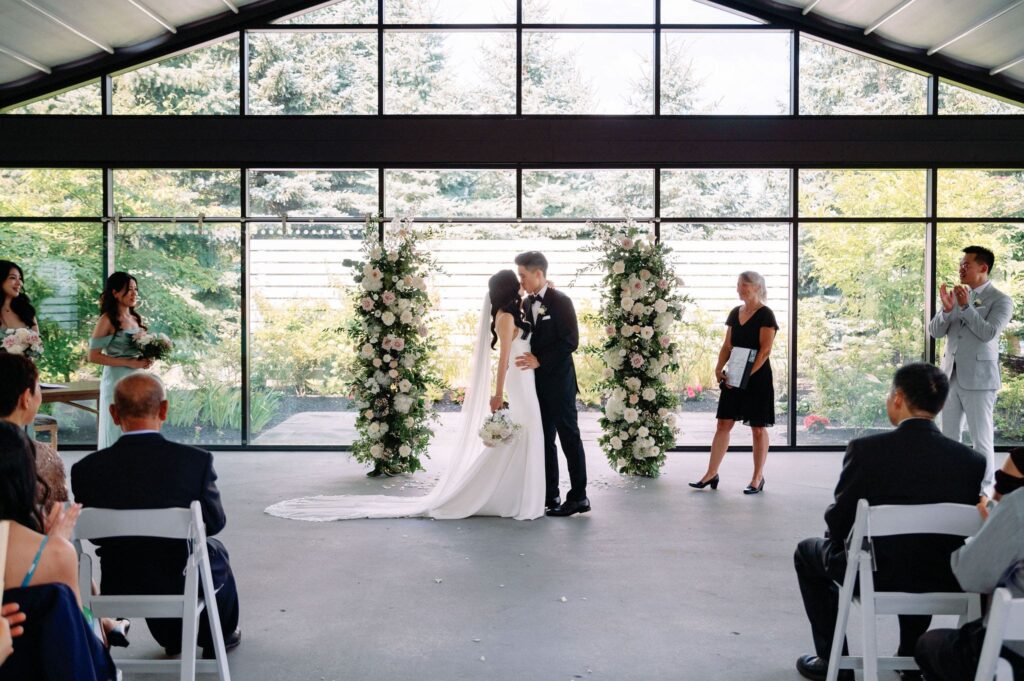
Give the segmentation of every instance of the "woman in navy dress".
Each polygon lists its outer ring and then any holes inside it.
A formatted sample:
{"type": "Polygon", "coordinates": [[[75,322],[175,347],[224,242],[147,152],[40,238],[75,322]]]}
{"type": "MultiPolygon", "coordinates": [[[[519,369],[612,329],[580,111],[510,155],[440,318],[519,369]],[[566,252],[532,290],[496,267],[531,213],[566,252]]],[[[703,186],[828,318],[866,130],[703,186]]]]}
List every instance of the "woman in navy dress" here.
{"type": "Polygon", "coordinates": [[[708,486],[716,490],[719,482],[719,468],[729,446],[731,430],[738,420],[751,427],[753,439],[753,473],[749,485],[743,490],[745,494],[757,494],[764,489],[764,469],[769,447],[768,428],[774,426],[774,392],[772,371],[769,357],[778,327],[773,311],[765,305],[767,295],[764,277],[756,272],[748,271],[740,274],[737,284],[737,292],[743,304],[733,309],[726,320],[727,332],[719,354],[715,372],[722,388],[716,416],[717,426],[712,445],[708,469],[698,482],[690,483],[691,487],[701,489],[708,486]],[[724,369],[734,347],[749,348],[757,352],[747,387],[742,389],[729,387],[725,382],[724,369]]]}

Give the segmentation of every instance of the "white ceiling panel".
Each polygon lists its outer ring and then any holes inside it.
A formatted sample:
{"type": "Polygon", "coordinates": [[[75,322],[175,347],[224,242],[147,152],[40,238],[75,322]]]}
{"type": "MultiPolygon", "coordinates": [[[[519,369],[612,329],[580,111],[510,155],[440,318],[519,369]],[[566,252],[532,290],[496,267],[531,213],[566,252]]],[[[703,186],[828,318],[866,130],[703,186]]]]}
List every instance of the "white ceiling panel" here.
{"type": "Polygon", "coordinates": [[[5,54],[0,53],[0,82],[10,82],[18,80],[25,77],[39,73],[36,69],[25,65],[19,61],[5,54]]]}
{"type": "Polygon", "coordinates": [[[0,0],[0,43],[50,67],[89,56],[99,51],[96,46],[49,19],[17,0],[0,0]]]}

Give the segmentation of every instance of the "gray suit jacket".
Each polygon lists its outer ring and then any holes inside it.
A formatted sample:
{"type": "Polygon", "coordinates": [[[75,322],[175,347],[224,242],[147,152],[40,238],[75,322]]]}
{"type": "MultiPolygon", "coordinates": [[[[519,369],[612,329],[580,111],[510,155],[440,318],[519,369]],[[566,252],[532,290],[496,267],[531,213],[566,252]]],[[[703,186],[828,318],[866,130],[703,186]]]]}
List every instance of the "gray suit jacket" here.
{"type": "Polygon", "coordinates": [[[959,384],[967,390],[998,390],[1001,386],[998,356],[998,344],[1000,335],[1012,318],[1013,306],[1011,298],[995,288],[994,284],[990,284],[976,298],[973,304],[961,309],[957,304],[948,315],[941,308],[929,323],[929,331],[935,339],[946,337],[947,341],[942,361],[942,370],[950,377],[955,364],[959,384]]]}

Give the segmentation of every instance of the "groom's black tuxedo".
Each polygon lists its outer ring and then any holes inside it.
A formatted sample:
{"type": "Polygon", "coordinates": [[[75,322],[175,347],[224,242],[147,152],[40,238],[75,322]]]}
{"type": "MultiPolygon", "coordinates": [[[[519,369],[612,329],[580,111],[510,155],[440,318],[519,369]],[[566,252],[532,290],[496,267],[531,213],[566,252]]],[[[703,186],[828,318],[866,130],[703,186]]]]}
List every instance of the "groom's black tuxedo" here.
{"type": "Polygon", "coordinates": [[[538,360],[540,366],[535,372],[535,381],[541,412],[545,443],[546,483],[546,499],[551,500],[559,496],[558,484],[559,476],[555,440],[556,432],[567,461],[571,485],[566,501],[579,501],[586,498],[586,462],[577,421],[576,396],[578,389],[572,354],[579,346],[579,332],[577,318],[571,299],[563,293],[549,287],[541,300],[541,312],[534,318],[532,305],[527,304],[527,312],[533,324],[531,350],[538,360]]]}

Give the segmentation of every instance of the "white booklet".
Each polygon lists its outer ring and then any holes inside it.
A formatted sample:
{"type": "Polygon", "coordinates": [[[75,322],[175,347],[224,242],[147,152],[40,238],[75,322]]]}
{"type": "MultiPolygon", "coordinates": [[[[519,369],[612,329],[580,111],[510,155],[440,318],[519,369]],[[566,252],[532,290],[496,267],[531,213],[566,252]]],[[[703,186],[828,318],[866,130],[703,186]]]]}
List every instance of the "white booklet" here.
{"type": "Polygon", "coordinates": [[[62,384],[48,383],[40,382],[39,386],[43,389],[58,389],[67,387],[66,385],[62,384]]]}
{"type": "Polygon", "coordinates": [[[751,371],[757,354],[757,350],[749,348],[735,347],[734,345],[729,359],[724,369],[726,377],[726,384],[731,387],[743,389],[747,387],[751,371]]]}

